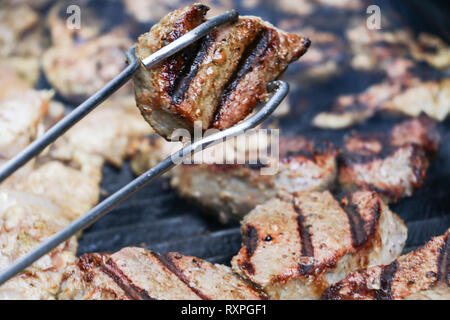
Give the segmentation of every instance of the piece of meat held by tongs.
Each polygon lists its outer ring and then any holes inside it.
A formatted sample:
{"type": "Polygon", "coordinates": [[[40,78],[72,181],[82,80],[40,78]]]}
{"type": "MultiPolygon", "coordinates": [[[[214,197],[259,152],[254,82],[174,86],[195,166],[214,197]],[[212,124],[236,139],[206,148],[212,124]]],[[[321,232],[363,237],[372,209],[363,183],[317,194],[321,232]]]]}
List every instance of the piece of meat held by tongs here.
{"type": "Polygon", "coordinates": [[[102,89],[93,95],[26,148],[0,168],[0,183],[43,150],[133,77],[135,78],[137,102],[144,116],[159,133],[166,137],[176,128],[191,129],[195,121],[201,121],[203,129],[214,127],[221,130],[185,146],[119,190],[65,228],[38,245],[34,250],[19,258],[10,266],[0,272],[0,285],[20,272],[65,241],[88,227],[149,183],[187,158],[213,144],[238,135],[262,123],[278,106],[290,90],[286,82],[277,80],[289,63],[305,53],[310,43],[308,39],[285,33],[254,17],[239,17],[238,12],[234,10],[207,20],[204,17],[208,8],[203,5],[195,4],[169,14],[147,34],[141,37],[137,46],[133,46],[127,53],[128,67],[102,89]],[[245,119],[260,101],[266,103],[253,115],[245,119]]]}
{"type": "MultiPolygon", "coordinates": [[[[265,101],[268,95],[267,84],[280,76],[290,63],[300,58],[307,50],[310,45],[310,40],[297,35],[284,32],[257,17],[242,16],[217,28],[201,40],[152,68],[141,65],[134,78],[136,101],[143,116],[160,135],[168,139],[176,128],[183,128],[192,131],[197,120],[203,130],[210,128],[223,130],[241,121],[261,102],[265,101]]],[[[182,35],[205,22],[205,15],[209,8],[203,5],[193,5],[173,12],[164,18],[147,33],[139,37],[136,49],[136,56],[146,62],[145,58],[182,35]]]]}

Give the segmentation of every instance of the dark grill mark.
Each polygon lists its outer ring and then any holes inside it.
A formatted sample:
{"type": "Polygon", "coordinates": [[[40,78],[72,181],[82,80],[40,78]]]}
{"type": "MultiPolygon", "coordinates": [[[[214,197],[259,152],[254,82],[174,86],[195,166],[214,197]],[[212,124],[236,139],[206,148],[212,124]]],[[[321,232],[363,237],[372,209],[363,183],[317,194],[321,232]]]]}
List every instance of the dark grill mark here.
{"type": "Polygon", "coordinates": [[[385,267],[383,271],[382,272],[380,279],[380,289],[376,290],[375,294],[375,298],[378,300],[391,300],[392,298],[392,284],[396,274],[398,267],[398,263],[399,262],[395,261],[393,263],[385,267]]]}
{"type": "Polygon", "coordinates": [[[256,228],[250,225],[248,225],[243,233],[243,243],[244,245],[247,249],[247,255],[249,259],[254,253],[257,247],[258,241],[258,232],[256,228]]]}
{"type": "Polygon", "coordinates": [[[140,288],[133,284],[133,283],[123,272],[112,260],[113,259],[108,259],[105,264],[103,261],[100,265],[101,270],[113,280],[126,294],[129,298],[136,300],[157,300],[151,297],[145,289],[140,288]]]}
{"type": "Polygon", "coordinates": [[[240,263],[241,268],[247,271],[250,275],[254,275],[255,274],[255,270],[253,265],[252,263],[248,261],[243,261],[245,262],[240,263]]]}
{"type": "Polygon", "coordinates": [[[357,206],[352,203],[347,198],[343,198],[340,202],[341,207],[345,212],[348,218],[351,230],[352,239],[352,243],[355,248],[357,248],[365,244],[368,240],[368,236],[364,228],[365,226],[365,222],[362,218],[358,211],[357,206]]]}
{"type": "Polygon", "coordinates": [[[192,291],[200,298],[203,300],[210,300],[212,299],[203,293],[198,289],[191,286],[189,280],[183,273],[173,262],[171,257],[167,255],[161,255],[156,253],[152,253],[153,256],[165,267],[172,273],[181,281],[192,291]]]}
{"type": "Polygon", "coordinates": [[[226,85],[221,98],[221,102],[219,106],[215,115],[215,121],[219,120],[219,117],[221,108],[225,103],[230,94],[235,90],[239,83],[242,78],[248,73],[252,71],[255,65],[261,63],[268,49],[271,44],[272,34],[273,30],[263,29],[255,38],[251,44],[246,48],[233,74],[226,85]]]}
{"type": "MultiPolygon", "coordinates": [[[[302,256],[307,257],[314,257],[314,251],[311,239],[311,235],[309,231],[309,226],[305,225],[305,218],[303,215],[301,208],[296,204],[294,199],[293,206],[294,209],[298,215],[297,219],[299,235],[301,243],[301,252],[302,256]]],[[[301,267],[305,270],[305,266],[301,267]]]]}
{"type": "Polygon", "coordinates": [[[169,93],[172,97],[172,101],[175,105],[179,105],[183,100],[188,89],[193,79],[196,75],[202,62],[205,58],[209,48],[214,41],[214,36],[210,34],[193,46],[184,51],[183,56],[184,63],[180,72],[178,73],[173,85],[169,93]]]}
{"type": "Polygon", "coordinates": [[[439,251],[438,266],[438,281],[445,283],[449,286],[449,277],[450,255],[449,253],[450,249],[450,238],[448,235],[445,237],[445,241],[443,245],[440,249],[439,251]]]}
{"type": "Polygon", "coordinates": [[[255,273],[255,269],[251,261],[252,256],[256,250],[258,243],[258,232],[256,228],[251,225],[247,225],[245,229],[242,234],[242,238],[243,244],[246,248],[246,254],[245,259],[240,265],[243,269],[247,271],[250,275],[254,275],[255,273]]]}

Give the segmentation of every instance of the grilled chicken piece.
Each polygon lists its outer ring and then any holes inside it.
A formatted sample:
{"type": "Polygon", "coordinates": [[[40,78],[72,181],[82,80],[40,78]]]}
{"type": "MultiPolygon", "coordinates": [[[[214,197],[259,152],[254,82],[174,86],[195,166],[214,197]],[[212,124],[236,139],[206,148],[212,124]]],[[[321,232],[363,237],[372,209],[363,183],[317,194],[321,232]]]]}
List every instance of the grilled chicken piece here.
{"type": "MultiPolygon", "coordinates": [[[[261,164],[261,158],[256,165],[246,164],[213,164],[185,165],[175,168],[171,184],[181,196],[194,200],[213,214],[218,216],[221,222],[226,223],[231,220],[240,219],[255,207],[280,194],[304,191],[319,191],[328,189],[334,184],[337,172],[337,150],[330,144],[317,144],[300,136],[282,138],[280,142],[280,157],[272,155],[261,164]],[[270,169],[269,174],[263,175],[261,169],[270,169]]],[[[270,138],[256,141],[254,137],[249,140],[247,152],[265,150],[270,138]]],[[[238,141],[234,146],[235,150],[227,151],[227,154],[240,154],[240,145],[238,141]]]]}
{"type": "MultiPolygon", "coordinates": [[[[224,129],[233,125],[247,116],[259,101],[264,101],[267,95],[266,88],[267,83],[277,78],[287,67],[289,63],[297,59],[307,51],[310,41],[297,35],[285,33],[255,17],[241,17],[238,21],[218,28],[203,40],[149,71],[142,65],[134,78],[137,105],[144,117],[158,133],[167,138],[178,128],[193,130],[194,122],[199,121],[203,130],[213,127],[217,129],[224,129]]],[[[198,4],[174,11],[165,17],[147,33],[140,37],[136,49],[136,54],[141,60],[204,22],[208,7],[198,4]]]]}
{"type": "Polygon", "coordinates": [[[329,191],[297,193],[292,199],[273,199],[266,203],[257,207],[243,219],[242,226],[243,247],[231,262],[234,271],[263,289],[271,299],[318,299],[325,290],[332,284],[343,279],[350,272],[363,267],[384,263],[389,263],[401,253],[406,240],[407,230],[400,218],[389,210],[376,193],[363,191],[344,196],[339,199],[334,198],[329,191]]]}
{"type": "Polygon", "coordinates": [[[255,300],[264,299],[265,295],[259,292],[237,276],[227,267],[213,264],[197,258],[176,253],[169,253],[165,255],[156,254],[141,248],[125,248],[113,255],[95,254],[85,254],[73,265],[68,268],[64,276],[59,299],[134,299],[141,300],[156,299],[160,300],[185,299],[194,300],[203,299],[207,300],[214,299],[248,299],[255,300]]]}
{"type": "MultiPolygon", "coordinates": [[[[31,76],[31,78],[26,77],[27,73],[23,72],[18,66],[23,64],[28,65],[28,61],[36,61],[34,60],[27,60],[18,58],[18,59],[10,58],[12,59],[0,59],[0,73],[3,75],[0,79],[0,101],[9,96],[17,95],[22,93],[30,89],[34,86],[35,76],[31,76]]],[[[36,70],[40,69],[37,63],[34,69],[32,65],[30,68],[27,67],[28,71],[35,69],[36,70]]]]}
{"type": "Polygon", "coordinates": [[[51,98],[53,94],[49,91],[41,91],[29,90],[18,95],[8,96],[0,101],[0,161],[10,159],[23,149],[36,138],[40,121],[43,120],[47,112],[51,98]]]}
{"type": "Polygon", "coordinates": [[[151,130],[147,124],[142,118],[135,106],[134,98],[131,95],[125,96],[118,95],[108,100],[92,112],[55,142],[50,151],[51,157],[55,159],[74,162],[82,165],[93,160],[92,167],[96,168],[99,159],[92,158],[95,156],[114,165],[120,167],[126,154],[129,143],[135,138],[141,137],[150,134],[151,130]]]}
{"type": "Polygon", "coordinates": [[[418,61],[425,61],[429,64],[436,68],[441,70],[445,70],[450,67],[450,46],[444,41],[435,35],[425,33],[421,33],[418,37],[417,41],[411,41],[412,46],[411,55],[418,61]]]}
{"type": "Polygon", "coordinates": [[[411,196],[414,190],[423,185],[428,165],[427,152],[433,152],[437,151],[440,139],[433,123],[426,116],[421,118],[405,122],[396,126],[390,134],[368,135],[356,134],[347,138],[344,149],[339,162],[339,183],[344,190],[356,190],[362,188],[369,188],[379,193],[388,202],[395,202],[404,197],[411,196]]]}
{"type": "Polygon", "coordinates": [[[295,62],[289,67],[289,71],[286,76],[288,80],[292,80],[293,87],[300,82],[302,86],[307,86],[328,80],[332,77],[337,75],[344,69],[345,65],[346,51],[343,41],[337,36],[331,32],[326,32],[310,27],[305,28],[302,19],[287,19],[280,21],[280,28],[295,34],[306,34],[312,39],[314,39],[314,45],[308,49],[308,54],[301,59],[295,62]]]}
{"type": "Polygon", "coordinates": [[[327,129],[342,129],[363,122],[373,116],[376,112],[380,104],[392,97],[394,95],[399,93],[401,89],[401,84],[389,81],[380,83],[371,86],[361,94],[345,95],[338,97],[336,104],[332,107],[330,111],[320,112],[313,120],[313,125],[320,128],[327,129]]]}
{"type": "MultiPolygon", "coordinates": [[[[42,64],[46,77],[50,83],[64,98],[73,103],[77,103],[92,95],[120,73],[126,66],[126,61],[125,52],[130,48],[132,44],[126,33],[119,29],[115,29],[107,34],[78,44],[53,46],[44,53],[42,64]]],[[[129,87],[125,86],[122,90],[124,92],[129,91],[129,87]]]]}
{"type": "Polygon", "coordinates": [[[439,81],[427,81],[429,82],[418,81],[399,94],[386,101],[381,104],[380,109],[403,114],[414,117],[424,113],[430,117],[443,122],[448,116],[450,112],[450,79],[444,79],[439,81]]]}
{"type": "MultiPolygon", "coordinates": [[[[0,270],[4,270],[20,257],[27,253],[49,237],[59,231],[69,223],[60,209],[46,198],[27,193],[10,190],[0,190],[0,270]]],[[[70,263],[74,263],[77,244],[74,236],[71,239],[63,243],[22,272],[8,281],[0,287],[0,300],[9,299],[19,300],[24,299],[55,299],[62,279],[63,269],[70,263]]]]}
{"type": "Polygon", "coordinates": [[[1,8],[0,13],[0,57],[4,57],[9,56],[15,52],[17,44],[24,34],[35,26],[39,20],[39,16],[37,12],[33,11],[28,5],[21,5],[5,8],[1,8]],[[20,19],[16,18],[20,16],[20,19]]]}
{"type": "Polygon", "coordinates": [[[450,259],[450,245],[449,230],[445,235],[433,238],[421,248],[400,257],[388,265],[375,266],[362,270],[356,271],[350,274],[343,280],[333,285],[323,293],[322,299],[343,300],[382,300],[419,299],[450,300],[450,283],[449,279],[450,269],[449,265],[450,259]]]}
{"type": "Polygon", "coordinates": [[[100,193],[100,175],[90,175],[65,165],[57,161],[51,161],[33,170],[25,177],[14,183],[14,189],[45,197],[52,201],[55,205],[61,209],[61,214],[71,221],[76,219],[87,212],[98,202],[100,193]]]}

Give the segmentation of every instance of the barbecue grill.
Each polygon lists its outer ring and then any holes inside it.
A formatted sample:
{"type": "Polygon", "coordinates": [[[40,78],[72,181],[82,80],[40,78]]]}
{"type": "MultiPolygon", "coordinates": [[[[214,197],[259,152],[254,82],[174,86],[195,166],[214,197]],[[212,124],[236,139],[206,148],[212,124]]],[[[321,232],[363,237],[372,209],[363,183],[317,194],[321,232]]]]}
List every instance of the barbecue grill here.
{"type": "MultiPolygon", "coordinates": [[[[231,258],[240,249],[241,237],[238,223],[223,225],[213,219],[201,214],[198,207],[179,198],[170,188],[166,178],[160,178],[136,193],[133,197],[120,205],[85,231],[79,243],[78,255],[88,252],[113,252],[127,246],[140,246],[158,252],[178,251],[184,254],[193,255],[215,263],[229,264],[231,258]]],[[[288,98],[292,107],[290,114],[277,120],[283,134],[299,134],[314,139],[326,139],[340,146],[344,136],[354,130],[364,132],[389,130],[399,119],[377,115],[364,123],[345,130],[325,130],[312,127],[312,119],[320,111],[327,109],[339,94],[362,91],[368,86],[379,81],[385,76],[379,72],[364,72],[353,70],[345,58],[342,63],[342,71],[326,81],[306,86],[297,85],[295,70],[287,71],[285,77],[291,84],[291,91],[288,98]]],[[[405,253],[423,244],[433,236],[444,233],[450,225],[450,208],[448,182],[450,178],[450,145],[446,142],[450,137],[450,127],[448,121],[439,125],[439,131],[443,141],[438,154],[430,166],[425,185],[410,198],[404,199],[397,204],[391,206],[392,210],[401,216],[405,221],[409,231],[405,253]]],[[[342,23],[346,23],[354,15],[360,15],[360,13],[325,9],[305,19],[305,23],[336,34],[344,42],[342,23]]],[[[102,188],[105,192],[104,199],[135,178],[128,163],[120,169],[105,165],[103,172],[102,188]]],[[[278,11],[276,2],[262,1],[260,6],[248,9],[239,1],[235,1],[234,6],[242,15],[247,14],[258,15],[276,25],[282,20],[294,16],[278,11]]],[[[401,11],[390,1],[375,1],[382,9],[382,14],[400,26],[410,25],[414,11],[408,11],[408,6],[405,2],[401,11]]],[[[100,1],[88,1],[88,5],[97,8],[100,14],[109,16],[114,23],[128,23],[120,2],[100,1]]],[[[440,77],[440,75],[418,65],[419,72],[426,78],[440,77]]],[[[137,35],[148,30],[148,25],[133,23],[133,33],[137,35]]],[[[427,29],[437,32],[444,30],[440,35],[445,38],[447,29],[427,25],[427,29]]],[[[40,79],[39,88],[50,87],[45,79],[40,79]]],[[[414,23],[411,28],[416,29],[414,23]]]]}
{"type": "MultiPolygon", "coordinates": [[[[142,246],[157,252],[179,251],[184,254],[196,256],[212,262],[228,264],[241,247],[241,237],[238,223],[231,223],[224,226],[211,217],[202,214],[201,209],[181,198],[169,187],[168,179],[161,178],[142,190],[85,231],[79,243],[79,254],[104,251],[114,252],[125,246],[142,246]]],[[[380,73],[358,72],[347,66],[341,74],[325,82],[306,88],[295,86],[294,73],[288,69],[286,76],[292,86],[288,98],[292,106],[290,115],[279,119],[279,126],[284,134],[299,134],[315,139],[327,139],[338,145],[342,145],[342,138],[353,130],[364,131],[387,131],[401,119],[379,115],[362,124],[346,130],[323,130],[312,126],[312,120],[318,112],[328,108],[339,94],[362,91],[371,84],[379,81],[382,77],[380,73]]],[[[408,238],[405,253],[422,245],[432,237],[444,233],[450,225],[450,191],[447,184],[450,179],[450,146],[447,142],[450,138],[450,127],[448,121],[438,127],[443,140],[438,155],[431,163],[425,183],[412,197],[401,200],[398,204],[391,205],[392,210],[403,218],[408,228],[408,238]]],[[[421,1],[401,2],[401,11],[398,1],[370,1],[381,6],[382,14],[394,19],[399,26],[407,26],[417,31],[420,27],[437,32],[439,36],[445,37],[445,30],[440,23],[449,20],[444,10],[436,10],[440,8],[448,8],[444,1],[432,1],[422,6],[422,15],[418,16],[417,4],[421,1]],[[440,13],[434,25],[429,16],[437,11],[440,13]],[[423,16],[428,17],[425,22],[423,16]]],[[[127,163],[119,170],[109,166],[104,167],[102,189],[110,194],[135,177],[127,163]]],[[[264,1],[257,8],[247,9],[239,1],[235,1],[235,8],[243,15],[248,14],[257,15],[275,24],[290,16],[279,12],[276,7],[276,2],[264,1]]],[[[333,11],[324,11],[308,19],[312,25],[317,25],[338,35],[342,35],[342,26],[333,24],[328,28],[327,16],[336,20],[345,21],[351,18],[351,14],[345,10],[341,12],[333,11]]],[[[141,26],[145,32],[149,26],[141,26]]]]}

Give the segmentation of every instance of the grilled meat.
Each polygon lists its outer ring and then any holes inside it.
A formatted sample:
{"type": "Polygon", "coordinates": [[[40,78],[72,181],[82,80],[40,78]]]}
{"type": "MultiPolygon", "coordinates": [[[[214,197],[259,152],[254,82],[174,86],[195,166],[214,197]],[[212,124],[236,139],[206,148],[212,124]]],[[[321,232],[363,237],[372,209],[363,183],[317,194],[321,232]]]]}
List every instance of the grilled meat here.
{"type": "Polygon", "coordinates": [[[271,299],[318,299],[328,286],[341,280],[351,271],[371,265],[390,262],[400,254],[406,239],[407,230],[400,218],[391,211],[374,192],[357,192],[336,199],[327,191],[298,193],[291,199],[273,199],[266,203],[257,207],[243,219],[242,226],[243,247],[232,261],[232,267],[235,272],[264,289],[271,299]]]}
{"type": "Polygon", "coordinates": [[[10,159],[18,153],[36,138],[39,124],[44,118],[47,112],[52,94],[50,91],[40,91],[30,90],[18,95],[8,96],[0,101],[0,161],[10,159]]]}
{"type": "MultiPolygon", "coordinates": [[[[223,223],[241,218],[253,209],[256,205],[261,204],[280,194],[304,191],[315,191],[326,190],[332,186],[336,177],[336,166],[337,151],[332,145],[326,143],[319,145],[300,136],[282,138],[280,142],[280,158],[268,154],[268,159],[257,159],[257,164],[213,164],[204,163],[197,165],[183,165],[174,169],[171,184],[181,196],[194,200],[218,217],[223,223]],[[261,169],[271,167],[271,174],[263,175],[261,169]]],[[[265,149],[270,140],[250,136],[247,153],[256,152],[265,149]]],[[[233,149],[227,148],[227,155],[240,154],[238,141],[233,149]]]]}
{"type": "MultiPolygon", "coordinates": [[[[69,223],[62,213],[60,209],[47,199],[28,193],[11,190],[0,190],[0,270],[7,268],[17,259],[30,251],[53,234],[59,231],[69,223]]],[[[63,243],[15,277],[0,286],[0,300],[11,299],[17,300],[26,299],[55,299],[62,277],[63,269],[75,260],[75,256],[77,244],[74,237],[63,243]]]]}
{"type": "Polygon", "coordinates": [[[355,134],[347,138],[339,163],[339,184],[346,190],[356,190],[362,188],[368,188],[378,192],[387,202],[394,202],[403,197],[411,196],[414,190],[423,185],[428,165],[427,152],[433,152],[437,151],[440,139],[432,122],[426,117],[419,118],[399,124],[394,128],[390,134],[375,134],[371,135],[355,134]]]}
{"type": "Polygon", "coordinates": [[[39,64],[35,64],[36,60],[32,59],[30,60],[18,58],[11,58],[9,59],[0,59],[0,73],[3,75],[0,79],[0,100],[2,100],[6,97],[18,94],[28,90],[33,86],[35,81],[37,78],[37,74],[31,74],[31,77],[26,77],[29,73],[23,72],[19,66],[26,65],[28,70],[28,72],[33,73],[32,69],[38,71],[39,67],[39,64]]]}
{"type": "Polygon", "coordinates": [[[449,78],[438,81],[417,81],[405,90],[389,99],[381,104],[380,109],[403,114],[410,116],[417,116],[423,113],[439,121],[444,121],[448,116],[450,112],[450,80],[449,78]]]}
{"type": "Polygon", "coordinates": [[[425,33],[420,33],[417,40],[412,42],[412,48],[411,53],[415,60],[420,61],[425,61],[429,64],[438,69],[445,70],[450,67],[450,46],[444,41],[438,37],[434,35],[425,33]]]}
{"type": "Polygon", "coordinates": [[[266,297],[237,276],[227,267],[213,264],[197,258],[176,253],[161,255],[139,248],[125,248],[113,255],[95,254],[87,254],[83,256],[73,265],[68,268],[65,274],[60,293],[58,299],[120,299],[125,300],[132,299],[143,300],[156,299],[161,300],[176,299],[203,300],[218,299],[245,299],[258,300],[266,297]]]}
{"type": "Polygon", "coordinates": [[[65,216],[68,220],[72,221],[89,211],[98,201],[100,193],[100,175],[90,175],[65,165],[57,161],[51,161],[33,170],[25,177],[14,183],[14,189],[45,197],[50,200],[61,209],[61,215],[65,216]]]}
{"type": "MultiPolygon", "coordinates": [[[[178,128],[193,130],[194,122],[199,121],[203,130],[213,127],[217,129],[224,129],[233,125],[247,116],[259,101],[264,101],[267,95],[266,88],[267,83],[277,78],[287,67],[289,63],[297,59],[307,51],[310,41],[297,35],[284,33],[256,17],[242,17],[236,22],[220,27],[197,44],[148,71],[143,65],[134,78],[137,105],[144,117],[158,133],[167,138],[178,128]]],[[[140,37],[136,49],[136,54],[141,60],[204,22],[208,7],[196,4],[173,12],[164,18],[147,33],[140,37]]]]}
{"type": "MultiPolygon", "coordinates": [[[[92,95],[120,73],[126,66],[126,61],[125,52],[130,48],[132,44],[126,33],[119,29],[115,29],[107,34],[97,38],[92,39],[88,41],[71,45],[57,45],[47,50],[44,54],[42,64],[46,77],[50,83],[64,98],[73,103],[77,103],[92,95]]],[[[129,87],[125,86],[122,90],[124,92],[129,91],[129,87]]]]}
{"type": "Polygon", "coordinates": [[[331,109],[331,110],[319,113],[313,120],[313,125],[320,128],[327,129],[342,129],[363,122],[374,115],[377,111],[377,107],[383,102],[400,92],[400,84],[397,84],[387,81],[371,86],[361,94],[357,94],[345,95],[338,97],[336,104],[331,109]]]}
{"type": "Polygon", "coordinates": [[[322,297],[323,299],[342,300],[380,300],[423,299],[450,300],[450,283],[449,278],[450,270],[449,266],[450,256],[450,245],[449,230],[445,235],[433,238],[424,246],[414,251],[400,257],[388,265],[374,266],[363,270],[359,270],[351,273],[343,280],[333,285],[325,291],[322,297]]]}
{"type": "Polygon", "coordinates": [[[0,13],[0,57],[4,57],[12,55],[17,51],[17,43],[21,40],[25,33],[35,26],[39,19],[39,15],[29,7],[26,5],[17,6],[6,8],[1,8],[0,13]],[[18,19],[19,15],[21,19],[18,19]]]}
{"type": "Polygon", "coordinates": [[[119,167],[122,163],[127,151],[128,144],[135,138],[141,137],[151,133],[151,130],[135,108],[134,100],[132,96],[120,96],[115,96],[104,103],[91,113],[55,142],[50,151],[50,155],[54,158],[60,160],[77,162],[81,165],[87,161],[94,161],[93,166],[97,166],[92,156],[100,157],[100,162],[104,159],[114,165],[119,167]]]}
{"type": "MultiPolygon", "coordinates": [[[[158,135],[154,134],[149,137],[134,139],[128,146],[127,154],[131,159],[131,168],[136,175],[141,175],[180,149],[182,146],[182,142],[171,142],[167,141],[158,135]]],[[[165,176],[171,176],[174,170],[171,170],[165,173],[165,176]]]]}

